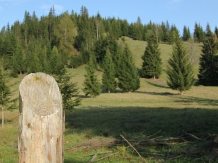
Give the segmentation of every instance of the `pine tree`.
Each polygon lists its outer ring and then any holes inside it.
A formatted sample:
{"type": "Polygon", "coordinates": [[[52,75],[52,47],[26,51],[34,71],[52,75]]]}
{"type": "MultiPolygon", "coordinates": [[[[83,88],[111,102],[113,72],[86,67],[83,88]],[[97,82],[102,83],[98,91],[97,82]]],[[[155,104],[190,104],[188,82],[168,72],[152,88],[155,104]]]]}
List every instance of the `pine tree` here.
{"type": "Polygon", "coordinates": [[[12,76],[16,77],[18,73],[21,74],[23,74],[25,65],[24,57],[22,52],[22,48],[20,44],[21,43],[18,43],[13,57],[12,73],[12,76]]]}
{"type": "Polygon", "coordinates": [[[99,81],[98,80],[96,75],[95,74],[95,68],[92,58],[90,58],[88,65],[86,67],[86,74],[83,76],[85,76],[85,80],[83,86],[84,86],[83,91],[87,97],[87,95],[90,95],[92,97],[94,97],[100,95],[101,91],[101,86],[99,81]]]}
{"type": "Polygon", "coordinates": [[[185,25],[183,29],[183,33],[182,40],[184,41],[188,41],[189,40],[191,36],[189,28],[188,29],[185,25]]]}
{"type": "Polygon", "coordinates": [[[4,112],[5,110],[9,110],[14,109],[16,102],[15,104],[16,100],[17,99],[13,99],[11,98],[12,94],[11,90],[10,89],[10,85],[8,85],[8,81],[6,75],[4,71],[4,64],[3,66],[4,60],[2,56],[2,64],[1,64],[2,66],[0,72],[0,97],[1,95],[0,101],[2,116],[2,128],[4,128],[4,119],[5,121],[4,112]]]}
{"type": "Polygon", "coordinates": [[[174,90],[177,90],[181,93],[179,94],[183,94],[183,91],[189,90],[193,85],[194,83],[194,78],[192,65],[191,65],[189,57],[184,46],[179,38],[178,37],[173,47],[173,51],[171,57],[168,61],[167,73],[168,77],[167,83],[170,88],[174,90]]]}
{"type": "Polygon", "coordinates": [[[156,38],[153,33],[153,35],[150,35],[147,46],[142,57],[143,62],[142,67],[141,73],[142,77],[149,78],[154,78],[152,79],[159,78],[159,77],[161,73],[161,66],[162,64],[160,56],[160,51],[158,47],[158,44],[156,38]]]}
{"type": "Polygon", "coordinates": [[[121,45],[118,45],[116,49],[116,52],[112,55],[112,59],[115,67],[115,76],[118,77],[119,73],[120,64],[121,60],[121,57],[123,53],[123,49],[121,45]]]}
{"type": "Polygon", "coordinates": [[[64,65],[63,66],[61,55],[60,55],[56,46],[54,46],[51,52],[50,63],[50,67],[52,68],[51,71],[52,74],[58,75],[62,69],[64,65]]]}
{"type": "Polygon", "coordinates": [[[130,91],[134,91],[140,88],[140,81],[137,69],[133,61],[132,54],[127,45],[126,44],[123,53],[121,57],[118,73],[118,85],[121,90],[129,92],[130,91]]]}
{"type": "Polygon", "coordinates": [[[174,44],[176,40],[179,36],[179,32],[175,25],[171,26],[171,27],[169,35],[169,40],[168,38],[169,44],[174,44]]]}
{"type": "Polygon", "coordinates": [[[110,94],[110,91],[115,89],[116,88],[115,73],[114,65],[109,50],[107,50],[106,53],[106,55],[103,62],[104,69],[102,77],[102,82],[104,90],[105,88],[110,94]]]}
{"type": "Polygon", "coordinates": [[[207,25],[206,34],[205,40],[203,42],[202,53],[200,59],[200,64],[198,77],[199,81],[199,84],[204,85],[218,85],[218,65],[217,67],[218,58],[217,53],[218,49],[216,40],[215,40],[212,32],[209,25],[207,25]]]}
{"type": "Polygon", "coordinates": [[[205,37],[203,29],[200,25],[200,24],[195,23],[194,36],[194,40],[199,42],[203,42],[205,37]]]}
{"type": "Polygon", "coordinates": [[[72,112],[75,106],[79,106],[81,103],[81,98],[79,98],[78,94],[79,94],[77,86],[77,83],[73,83],[71,80],[71,76],[68,74],[67,73],[65,68],[63,67],[58,75],[56,75],[56,79],[60,89],[60,91],[62,95],[63,106],[64,112],[72,112]]]}

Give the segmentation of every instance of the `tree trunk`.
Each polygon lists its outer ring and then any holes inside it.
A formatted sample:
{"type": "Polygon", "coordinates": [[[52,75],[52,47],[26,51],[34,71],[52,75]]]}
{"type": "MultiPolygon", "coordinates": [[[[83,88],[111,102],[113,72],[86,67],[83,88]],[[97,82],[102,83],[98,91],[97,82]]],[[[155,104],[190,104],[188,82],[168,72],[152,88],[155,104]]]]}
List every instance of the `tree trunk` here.
{"type": "Polygon", "coordinates": [[[19,163],[63,163],[63,121],[62,98],[58,86],[54,78],[50,76],[43,73],[31,73],[22,80],[19,87],[19,93],[20,97],[19,106],[19,132],[18,141],[19,163]]]}

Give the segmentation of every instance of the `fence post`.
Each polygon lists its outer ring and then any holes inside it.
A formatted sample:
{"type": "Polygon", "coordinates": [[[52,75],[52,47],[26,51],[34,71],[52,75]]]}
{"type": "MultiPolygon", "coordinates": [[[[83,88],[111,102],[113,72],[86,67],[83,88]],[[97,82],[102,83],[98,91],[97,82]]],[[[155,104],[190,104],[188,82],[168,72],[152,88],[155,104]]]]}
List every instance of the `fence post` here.
{"type": "Polygon", "coordinates": [[[63,122],[62,120],[63,116],[62,103],[62,99],[58,85],[54,78],[46,74],[42,73],[31,73],[24,78],[21,82],[19,88],[19,129],[18,141],[19,163],[63,163],[63,122]]]}

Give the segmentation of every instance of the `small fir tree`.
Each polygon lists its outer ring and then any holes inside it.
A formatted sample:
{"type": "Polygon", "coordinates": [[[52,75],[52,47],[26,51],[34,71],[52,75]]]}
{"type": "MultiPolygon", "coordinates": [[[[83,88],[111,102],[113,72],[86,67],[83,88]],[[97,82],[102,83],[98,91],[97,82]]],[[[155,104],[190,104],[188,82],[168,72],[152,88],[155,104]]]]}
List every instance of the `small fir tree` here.
{"type": "Polygon", "coordinates": [[[71,80],[71,76],[68,74],[67,73],[65,68],[64,67],[59,71],[61,72],[57,75],[55,77],[59,86],[60,90],[60,91],[62,95],[63,106],[64,112],[72,112],[75,106],[79,106],[81,103],[81,98],[79,96],[79,92],[77,87],[77,83],[73,83],[71,80]]]}
{"type": "Polygon", "coordinates": [[[94,65],[92,57],[91,57],[87,66],[86,67],[86,74],[83,76],[85,76],[85,80],[83,86],[84,86],[83,91],[87,97],[87,95],[90,95],[92,97],[94,97],[100,95],[101,91],[101,86],[99,81],[98,80],[96,75],[95,74],[95,65],[94,65]]]}
{"type": "Polygon", "coordinates": [[[16,99],[12,99],[12,97],[11,99],[12,93],[10,89],[10,85],[8,85],[8,81],[6,77],[6,73],[5,75],[4,70],[3,62],[4,64],[3,58],[2,56],[2,66],[0,72],[0,97],[1,95],[0,102],[2,114],[2,128],[4,128],[4,123],[5,119],[4,114],[5,110],[11,110],[15,108],[16,103],[16,99]]]}
{"type": "Polygon", "coordinates": [[[112,60],[111,54],[110,54],[109,50],[106,50],[106,55],[103,61],[104,71],[103,70],[102,80],[103,88],[108,91],[109,94],[110,92],[110,91],[115,89],[116,88],[115,73],[114,64],[112,60]]]}
{"type": "Polygon", "coordinates": [[[184,41],[188,41],[191,37],[190,31],[189,28],[188,29],[185,25],[183,29],[183,33],[182,40],[184,41]]]}
{"type": "Polygon", "coordinates": [[[190,62],[190,60],[189,56],[186,51],[182,42],[178,37],[173,47],[173,51],[171,57],[168,61],[167,73],[168,77],[167,83],[170,88],[174,90],[178,90],[182,96],[184,90],[185,91],[188,90],[193,86],[194,82],[193,68],[190,62]]]}
{"type": "Polygon", "coordinates": [[[217,51],[218,49],[216,40],[215,40],[212,32],[209,25],[207,25],[206,34],[205,40],[203,42],[202,53],[200,58],[200,62],[198,78],[199,84],[203,85],[207,85],[214,86],[218,85],[218,65],[217,67],[218,60],[217,51]]]}
{"type": "Polygon", "coordinates": [[[140,88],[140,80],[137,69],[133,61],[132,54],[127,45],[125,45],[123,53],[121,56],[121,58],[118,73],[118,84],[119,88],[123,90],[123,91],[127,91],[127,92],[131,91],[135,91],[140,88]]]}
{"type": "Polygon", "coordinates": [[[141,76],[147,78],[151,78],[156,79],[154,78],[159,78],[160,75],[162,70],[161,69],[162,61],[161,63],[160,51],[158,47],[158,44],[155,36],[153,34],[149,36],[148,43],[146,48],[142,57],[143,63],[142,65],[141,76]]]}
{"type": "Polygon", "coordinates": [[[22,47],[21,47],[20,43],[18,44],[17,45],[13,58],[12,72],[12,76],[15,77],[17,77],[18,72],[20,74],[22,74],[24,71],[25,64],[24,57],[22,51],[22,47]]]}
{"type": "Polygon", "coordinates": [[[50,66],[52,69],[51,68],[51,73],[57,75],[62,72],[59,71],[62,70],[64,66],[62,60],[61,55],[60,55],[56,46],[54,46],[51,52],[50,62],[50,66]]]}

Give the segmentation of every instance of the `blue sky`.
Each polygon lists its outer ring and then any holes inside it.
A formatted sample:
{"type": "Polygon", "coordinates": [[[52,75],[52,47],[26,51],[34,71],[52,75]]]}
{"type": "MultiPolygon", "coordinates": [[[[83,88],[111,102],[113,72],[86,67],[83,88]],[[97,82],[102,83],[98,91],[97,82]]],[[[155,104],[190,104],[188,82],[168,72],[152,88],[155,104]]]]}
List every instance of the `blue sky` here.
{"type": "Polygon", "coordinates": [[[204,30],[208,22],[214,31],[215,26],[218,26],[218,13],[217,9],[218,5],[218,0],[58,0],[0,0],[0,28],[1,28],[8,23],[11,25],[18,19],[21,23],[23,20],[25,11],[29,11],[31,15],[35,11],[37,16],[47,15],[50,8],[54,5],[57,16],[67,10],[70,14],[73,9],[76,13],[80,13],[81,5],[85,6],[88,10],[90,16],[95,15],[99,12],[102,17],[113,17],[122,19],[126,19],[129,23],[136,22],[138,16],[140,17],[143,24],[147,24],[151,20],[152,22],[160,24],[163,20],[165,23],[168,19],[169,25],[175,24],[179,30],[182,35],[184,25],[188,26],[193,33],[193,31],[195,22],[200,23],[204,30]]]}

